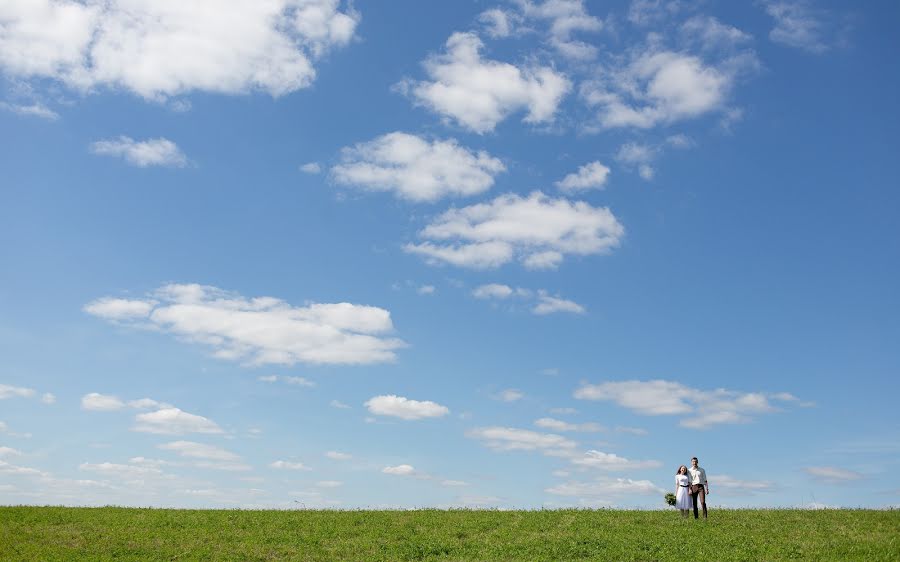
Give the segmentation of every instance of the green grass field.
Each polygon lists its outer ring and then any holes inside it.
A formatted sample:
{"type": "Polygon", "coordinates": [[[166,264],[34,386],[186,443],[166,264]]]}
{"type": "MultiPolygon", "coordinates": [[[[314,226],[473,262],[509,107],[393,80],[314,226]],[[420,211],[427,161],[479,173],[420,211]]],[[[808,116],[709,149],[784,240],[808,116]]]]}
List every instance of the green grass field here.
{"type": "Polygon", "coordinates": [[[560,510],[556,511],[451,511],[429,510],[405,511],[276,511],[182,510],[106,508],[0,507],[0,559],[5,560],[361,560],[676,560],[684,562],[696,560],[900,560],[900,511],[844,510],[715,510],[708,521],[683,520],[673,511],[560,510]]]}

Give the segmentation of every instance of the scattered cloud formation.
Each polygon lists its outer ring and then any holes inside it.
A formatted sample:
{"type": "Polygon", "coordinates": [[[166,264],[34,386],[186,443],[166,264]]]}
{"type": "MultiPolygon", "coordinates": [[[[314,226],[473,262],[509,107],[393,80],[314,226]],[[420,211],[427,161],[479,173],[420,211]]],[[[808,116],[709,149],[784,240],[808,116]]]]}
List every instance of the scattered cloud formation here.
{"type": "Polygon", "coordinates": [[[400,476],[416,476],[420,474],[415,469],[413,466],[406,464],[400,464],[402,465],[384,467],[381,472],[385,474],[400,476]]]}
{"type": "Polygon", "coordinates": [[[599,32],[603,27],[603,21],[587,12],[583,0],[548,0],[534,2],[529,0],[519,0],[517,3],[525,18],[547,22],[549,26],[547,41],[560,55],[570,59],[586,61],[596,58],[598,51],[596,47],[586,42],[576,39],[572,36],[578,32],[599,32]]]}
{"type": "Polygon", "coordinates": [[[640,381],[631,380],[596,384],[586,384],[576,390],[573,396],[578,399],[588,400],[611,401],[642,415],[689,415],[680,421],[681,426],[696,429],[705,429],[720,424],[748,423],[757,415],[778,411],[768,400],[773,396],[762,393],[746,393],[722,389],[708,391],[688,387],[677,382],[661,380],[640,381]]]}
{"type": "Polygon", "coordinates": [[[535,124],[553,121],[559,104],[571,88],[571,83],[565,76],[548,67],[534,65],[520,67],[507,63],[482,58],[483,43],[475,33],[455,33],[446,41],[446,53],[428,57],[423,64],[430,81],[403,81],[397,87],[416,103],[476,133],[492,132],[497,124],[516,112],[527,111],[524,122],[535,124]]]}
{"type": "Polygon", "coordinates": [[[317,364],[367,364],[391,361],[395,359],[395,350],[406,345],[401,340],[385,336],[394,330],[389,311],[380,308],[348,303],[323,304],[315,303],[297,308],[273,297],[257,297],[249,299],[214,287],[194,284],[170,284],[160,288],[147,299],[126,299],[102,298],[87,304],[84,309],[89,314],[118,323],[150,327],[188,341],[213,347],[215,357],[228,360],[242,360],[254,365],[271,364],[291,365],[299,362],[317,364]]]}
{"type": "Polygon", "coordinates": [[[556,495],[593,499],[612,506],[623,497],[638,495],[657,495],[664,494],[666,490],[657,486],[648,480],[635,480],[628,478],[612,478],[602,477],[588,482],[570,481],[547,488],[545,492],[556,495]]]}
{"type": "Polygon", "coordinates": [[[577,443],[560,435],[544,433],[523,429],[495,426],[490,427],[475,428],[467,432],[465,436],[481,441],[486,447],[498,451],[536,451],[548,456],[571,457],[574,453],[577,443]]]}
{"type": "Polygon", "coordinates": [[[455,139],[430,141],[418,136],[401,132],[392,132],[365,143],[361,143],[342,150],[342,162],[332,168],[331,175],[338,184],[358,187],[370,191],[388,191],[400,198],[418,202],[432,202],[447,196],[469,196],[486,191],[493,185],[495,176],[505,170],[504,164],[483,150],[477,152],[461,147],[455,139]]]}
{"type": "Polygon", "coordinates": [[[639,174],[642,178],[649,181],[654,177],[655,171],[651,164],[658,153],[658,149],[649,145],[631,142],[622,145],[615,156],[616,160],[630,166],[636,167],[639,174]]]}
{"type": "MultiPolygon", "coordinates": [[[[604,431],[604,428],[600,425],[592,422],[577,424],[567,422],[553,418],[544,417],[537,419],[534,423],[535,426],[553,431],[574,432],[597,432],[604,431]]],[[[560,413],[573,413],[568,411],[569,409],[554,409],[557,410],[566,410],[560,413]]]]}
{"type": "Polygon", "coordinates": [[[330,406],[339,409],[350,409],[351,407],[349,405],[337,400],[331,400],[329,403],[330,406]]]}
{"type": "Polygon", "coordinates": [[[174,407],[170,407],[151,412],[138,414],[135,419],[137,424],[133,427],[133,431],[157,434],[178,435],[189,433],[220,434],[224,432],[221,427],[210,419],[183,411],[174,407]]]}
{"type": "Polygon", "coordinates": [[[703,50],[725,50],[749,43],[753,40],[751,35],[733,26],[724,23],[713,16],[703,15],[698,15],[690,18],[683,23],[680,30],[682,35],[688,42],[698,44],[703,50]]]}
{"type": "Polygon", "coordinates": [[[444,406],[431,401],[420,401],[394,395],[382,395],[373,397],[364,403],[370,413],[377,415],[395,417],[405,420],[415,420],[445,416],[451,411],[444,406]]]}
{"type": "Polygon", "coordinates": [[[774,482],[766,480],[742,480],[726,475],[716,475],[714,482],[716,492],[723,495],[740,496],[754,495],[758,493],[773,492],[778,488],[774,482]]]}
{"type": "Polygon", "coordinates": [[[555,269],[567,255],[589,255],[607,252],[618,246],[626,231],[608,208],[592,206],[585,202],[551,198],[540,192],[533,192],[525,198],[516,194],[504,194],[489,202],[446,211],[419,232],[419,236],[428,240],[418,244],[406,244],[405,250],[425,257],[427,262],[434,264],[443,263],[478,269],[493,268],[517,259],[528,269],[555,269]]]}
{"type": "Polygon", "coordinates": [[[511,296],[514,292],[512,288],[503,284],[492,283],[479,286],[472,291],[472,295],[476,298],[481,299],[505,299],[511,296]]]}
{"type": "Polygon", "coordinates": [[[510,389],[506,389],[498,393],[495,397],[498,400],[505,402],[512,402],[517,401],[525,397],[524,393],[516,389],[510,389]]]}
{"type": "Polygon", "coordinates": [[[160,100],[194,91],[233,94],[257,90],[278,96],[309,86],[315,78],[314,62],[333,48],[346,45],[353,39],[360,16],[354,9],[339,9],[339,0],[234,0],[224,10],[217,2],[170,2],[146,0],[113,0],[106,2],[83,2],[72,0],[38,0],[6,4],[0,13],[0,66],[7,75],[22,79],[52,79],[84,93],[102,87],[126,89],[148,100],[160,100]]]}
{"type": "Polygon", "coordinates": [[[351,460],[353,455],[336,451],[329,451],[325,453],[326,457],[333,460],[344,461],[351,460]]]}
{"type": "Polygon", "coordinates": [[[610,67],[597,79],[587,81],[581,85],[580,94],[586,103],[597,110],[597,123],[600,129],[629,128],[647,129],[695,118],[717,111],[725,111],[728,96],[738,77],[758,67],[758,60],[753,53],[739,53],[716,64],[707,63],[699,57],[688,53],[663,50],[654,47],[633,55],[629,62],[619,67],[610,67]]]}
{"type": "Polygon", "coordinates": [[[282,470],[290,470],[309,471],[312,470],[301,462],[297,462],[281,460],[273,461],[269,466],[272,468],[282,470]]]}
{"type": "Polygon", "coordinates": [[[585,307],[573,301],[561,298],[557,296],[551,296],[544,291],[540,290],[537,297],[538,301],[536,305],[532,308],[532,312],[537,315],[545,315],[562,312],[578,314],[582,314],[586,313],[585,307]]]}
{"type": "Polygon", "coordinates": [[[262,382],[273,383],[280,381],[289,385],[307,387],[311,388],[316,386],[316,383],[303,377],[293,376],[263,375],[256,379],[262,382]]]}
{"type": "Polygon", "coordinates": [[[840,483],[853,481],[862,479],[864,474],[851,470],[837,467],[825,466],[813,466],[802,469],[810,476],[825,483],[840,483]]]}
{"type": "Polygon", "coordinates": [[[150,139],[145,141],[138,141],[126,136],[121,136],[116,139],[99,141],[92,143],[90,149],[94,154],[101,155],[122,157],[129,163],[139,167],[159,166],[172,167],[183,167],[187,165],[187,158],[175,143],[165,138],[150,139]]]}
{"type": "Polygon", "coordinates": [[[115,396],[101,394],[93,392],[82,397],[81,402],[81,408],[85,410],[96,411],[112,411],[124,409],[125,404],[122,400],[115,396]]]}
{"type": "Polygon", "coordinates": [[[559,181],[554,184],[561,190],[568,193],[591,189],[601,189],[604,187],[610,172],[609,168],[598,161],[594,161],[582,166],[575,172],[569,174],[559,181]]]}
{"type": "Polygon", "coordinates": [[[162,444],[156,446],[160,449],[174,452],[183,457],[187,458],[220,461],[235,461],[241,459],[238,455],[220,447],[191,441],[181,440],[162,444]]]}
{"type": "Polygon", "coordinates": [[[35,395],[35,391],[31,388],[19,387],[4,384],[0,384],[0,400],[16,397],[20,397],[29,398],[35,395]]]}
{"type": "Polygon", "coordinates": [[[310,162],[300,166],[300,170],[305,173],[314,175],[321,173],[321,166],[316,162],[310,162]]]}
{"type": "Polygon", "coordinates": [[[825,41],[824,36],[827,26],[824,12],[814,9],[806,0],[792,0],[788,1],[776,0],[764,2],[765,10],[775,21],[775,27],[769,32],[769,37],[773,42],[792,47],[801,49],[814,54],[821,54],[829,50],[829,46],[825,41]]]}
{"type": "MultiPolygon", "coordinates": [[[[0,109],[23,116],[31,116],[40,118],[51,121],[59,119],[59,114],[40,103],[33,103],[29,105],[18,104],[14,104],[6,102],[0,102],[0,109]]],[[[0,44],[2,44],[2,39],[0,39],[0,44]]]]}
{"type": "Polygon", "coordinates": [[[633,461],[612,453],[607,453],[595,450],[589,450],[582,457],[572,458],[571,462],[576,465],[582,467],[607,471],[620,471],[637,470],[658,468],[662,466],[661,462],[654,460],[633,461]]]}

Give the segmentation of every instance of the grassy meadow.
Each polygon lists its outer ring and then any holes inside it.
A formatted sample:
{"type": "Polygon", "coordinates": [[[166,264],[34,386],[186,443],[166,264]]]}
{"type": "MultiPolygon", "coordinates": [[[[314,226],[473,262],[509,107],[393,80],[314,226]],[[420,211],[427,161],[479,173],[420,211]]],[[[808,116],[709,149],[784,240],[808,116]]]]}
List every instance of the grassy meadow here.
{"type": "Polygon", "coordinates": [[[675,511],[568,510],[526,511],[465,510],[365,511],[296,511],[184,510],[120,508],[0,507],[0,560],[366,560],[674,560],[685,562],[696,560],[900,560],[900,511],[846,510],[713,510],[708,521],[682,520],[675,511]]]}

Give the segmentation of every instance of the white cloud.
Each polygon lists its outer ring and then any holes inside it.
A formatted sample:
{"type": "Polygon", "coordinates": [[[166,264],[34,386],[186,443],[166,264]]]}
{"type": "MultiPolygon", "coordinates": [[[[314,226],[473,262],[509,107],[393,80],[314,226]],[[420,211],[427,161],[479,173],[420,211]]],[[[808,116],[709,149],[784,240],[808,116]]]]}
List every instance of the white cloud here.
{"type": "Polygon", "coordinates": [[[763,492],[772,492],[776,490],[776,483],[766,480],[740,480],[727,475],[720,475],[716,474],[713,482],[717,493],[724,495],[751,495],[763,492]]]}
{"type": "Polygon", "coordinates": [[[518,67],[511,64],[482,58],[483,42],[473,33],[455,33],[446,41],[446,53],[429,57],[423,64],[431,81],[404,81],[398,86],[417,103],[477,133],[491,132],[501,120],[516,112],[527,109],[526,123],[543,123],[552,121],[562,99],[572,87],[569,80],[549,67],[534,66],[518,67]]]}
{"type": "Polygon", "coordinates": [[[583,41],[573,39],[572,35],[576,32],[597,32],[603,28],[602,20],[590,15],[585,8],[583,0],[545,0],[541,2],[534,2],[527,0],[520,0],[518,4],[526,17],[544,21],[549,23],[548,43],[562,55],[568,58],[579,60],[589,60],[595,58],[597,54],[597,48],[583,41]]]}
{"type": "Polygon", "coordinates": [[[681,0],[632,0],[629,6],[628,12],[626,18],[632,23],[639,26],[645,26],[653,24],[657,24],[675,15],[684,9],[684,2],[681,0]]]}
{"type": "Polygon", "coordinates": [[[653,495],[664,494],[666,490],[657,486],[648,480],[635,480],[628,478],[599,478],[592,481],[585,482],[571,481],[547,488],[545,492],[556,495],[592,498],[617,498],[638,495],[653,495]]]}
{"type": "Polygon", "coordinates": [[[301,462],[295,462],[282,460],[278,460],[273,462],[269,466],[272,468],[277,469],[292,470],[309,471],[312,469],[304,465],[305,464],[301,462]]]}
{"type": "Polygon", "coordinates": [[[48,405],[53,404],[56,402],[56,397],[54,394],[50,393],[44,393],[41,398],[41,402],[48,405]]]}
{"type": "Polygon", "coordinates": [[[415,420],[436,417],[441,417],[449,413],[449,408],[431,401],[423,401],[411,400],[404,397],[393,395],[382,395],[371,398],[364,404],[371,414],[396,417],[406,420],[415,420]]]}
{"type": "Polygon", "coordinates": [[[290,385],[308,387],[315,387],[316,383],[303,377],[291,376],[263,375],[256,379],[262,382],[273,383],[279,381],[279,380],[290,385]]]}
{"type": "Polygon", "coordinates": [[[513,193],[502,195],[489,202],[446,211],[419,232],[419,236],[430,240],[419,244],[408,244],[403,248],[408,252],[423,255],[429,263],[448,263],[462,267],[479,268],[499,267],[517,257],[526,267],[534,269],[551,269],[557,267],[566,254],[587,255],[607,252],[618,246],[625,230],[607,207],[593,207],[585,202],[551,198],[540,192],[534,192],[525,198],[513,193]]]}
{"type": "Polygon", "coordinates": [[[42,471],[33,468],[14,465],[0,459],[0,474],[4,474],[28,476],[49,476],[42,471]]]}
{"type": "Polygon", "coordinates": [[[421,295],[431,295],[435,293],[436,289],[433,285],[424,285],[417,288],[416,292],[421,295]]]}
{"type": "MultiPolygon", "coordinates": [[[[604,431],[603,427],[595,423],[590,423],[574,424],[553,418],[545,417],[538,419],[534,422],[535,426],[545,429],[556,431],[581,432],[597,432],[604,431]]],[[[565,413],[572,413],[570,412],[562,412],[565,413]]]]}
{"type": "Polygon", "coordinates": [[[392,132],[365,143],[343,149],[342,163],[332,168],[332,176],[338,184],[355,186],[371,191],[388,191],[403,199],[432,202],[447,196],[467,196],[484,192],[494,184],[494,176],[506,170],[503,162],[484,151],[475,152],[460,146],[455,139],[432,141],[403,132],[392,132]]]}
{"type": "Polygon", "coordinates": [[[641,381],[632,380],[617,382],[607,382],[595,385],[586,384],[576,390],[573,396],[578,399],[611,401],[643,415],[691,415],[680,421],[680,426],[697,429],[706,429],[716,424],[731,423],[746,423],[752,420],[755,415],[777,411],[769,402],[769,395],[762,393],[747,393],[721,389],[707,391],[688,387],[677,382],[661,380],[641,381]]]}
{"type": "Polygon", "coordinates": [[[609,69],[602,79],[586,82],[581,89],[581,95],[589,106],[597,108],[600,128],[636,127],[644,129],[697,117],[724,108],[724,104],[738,74],[746,68],[756,65],[755,55],[747,54],[727,60],[718,66],[707,65],[698,57],[684,53],[651,50],[633,59],[623,68],[609,69]]]}
{"type": "Polygon", "coordinates": [[[496,399],[505,402],[512,402],[517,401],[521,399],[525,396],[522,392],[516,389],[505,389],[496,395],[496,399]]]}
{"type": "Polygon", "coordinates": [[[180,440],[158,445],[157,447],[164,450],[172,451],[183,457],[195,459],[202,459],[218,461],[235,461],[240,459],[239,456],[220,447],[189,441],[180,440]]]}
{"type": "Polygon", "coordinates": [[[615,432],[629,434],[639,436],[643,436],[649,433],[646,429],[634,427],[626,426],[616,426],[614,429],[615,432]]]}
{"type": "Polygon", "coordinates": [[[735,27],[723,23],[713,16],[702,16],[698,15],[690,18],[681,25],[681,32],[687,41],[699,43],[702,48],[710,50],[717,49],[728,49],[752,41],[752,36],[735,27]]]}
{"type": "Polygon", "coordinates": [[[484,25],[485,31],[490,38],[504,38],[512,35],[521,19],[519,15],[512,12],[496,8],[492,8],[484,11],[478,17],[478,21],[484,25]]]}
{"type": "Polygon", "coordinates": [[[493,426],[493,427],[476,428],[467,432],[466,436],[483,442],[488,448],[499,451],[512,451],[516,450],[537,451],[549,456],[559,456],[568,457],[573,455],[578,443],[559,435],[535,432],[523,429],[493,426]]]}
{"type": "Polygon", "coordinates": [[[331,400],[329,403],[330,406],[335,408],[342,409],[350,409],[351,407],[349,405],[337,400],[331,400]]]}
{"type": "Polygon", "coordinates": [[[300,170],[308,174],[319,174],[321,171],[321,166],[316,162],[310,162],[300,166],[300,170]]]}
{"type": "Polygon", "coordinates": [[[769,38],[774,42],[788,46],[798,48],[814,54],[820,54],[829,50],[829,46],[825,43],[823,36],[827,27],[824,18],[824,14],[811,8],[808,2],[801,0],[793,0],[791,1],[769,1],[765,3],[765,10],[775,21],[775,27],[769,32],[769,38]]]}
{"type": "Polygon", "coordinates": [[[205,417],[188,413],[174,407],[159,409],[154,412],[138,414],[135,419],[137,424],[133,429],[134,431],[159,434],[179,435],[189,433],[219,434],[224,432],[216,423],[205,417]]]}
{"type": "Polygon", "coordinates": [[[494,283],[479,286],[472,291],[472,295],[476,298],[483,299],[488,299],[492,298],[503,299],[510,297],[513,293],[513,289],[507,285],[494,283]]]}
{"type": "MultiPolygon", "coordinates": [[[[382,308],[345,303],[327,304],[313,303],[303,307],[294,307],[283,301],[272,297],[258,297],[250,299],[212,287],[193,284],[170,284],[157,289],[153,299],[141,299],[129,302],[150,304],[150,313],[140,318],[108,314],[108,309],[97,304],[108,302],[109,298],[96,300],[83,307],[87,312],[111,320],[132,320],[138,326],[148,325],[160,331],[170,333],[186,341],[208,345],[214,349],[216,357],[231,360],[244,360],[253,364],[293,364],[300,362],[319,364],[367,364],[390,361],[395,358],[394,350],[406,345],[401,340],[384,336],[393,330],[390,313],[382,308]]],[[[125,309],[126,305],[116,304],[115,311],[125,309]]]]}
{"type": "Polygon", "coordinates": [[[21,452],[13,448],[5,446],[0,446],[0,457],[21,456],[22,454],[21,452]]]}
{"type": "Polygon", "coordinates": [[[406,464],[400,464],[402,465],[384,467],[381,472],[387,474],[395,475],[400,476],[415,476],[419,474],[414,468],[413,466],[406,464]]]}
{"type": "Polygon", "coordinates": [[[682,134],[674,134],[676,135],[671,135],[666,138],[666,143],[671,146],[675,148],[689,148],[694,146],[694,142],[691,138],[686,135],[682,134]]]}
{"type": "Polygon", "coordinates": [[[464,481],[454,480],[442,480],[440,483],[441,486],[450,487],[465,487],[470,484],[464,481]]]}
{"type": "Polygon", "coordinates": [[[622,145],[619,149],[616,155],[616,160],[629,164],[635,164],[651,162],[655,158],[657,150],[649,145],[641,144],[633,142],[629,142],[622,145]]]}
{"type": "Polygon", "coordinates": [[[351,454],[334,451],[329,451],[325,453],[326,457],[333,460],[344,461],[353,459],[351,454]]]}
{"type": "Polygon", "coordinates": [[[122,409],[126,406],[122,400],[115,396],[109,395],[104,395],[93,392],[82,397],[81,402],[81,408],[85,410],[96,411],[113,411],[122,409]]]}
{"type": "Polygon", "coordinates": [[[105,297],[93,301],[84,306],[83,310],[89,314],[109,320],[131,320],[145,318],[150,314],[156,302],[152,300],[136,300],[105,297]]]}
{"type": "Polygon", "coordinates": [[[607,471],[616,471],[637,470],[657,468],[663,465],[659,461],[651,460],[633,461],[612,453],[606,453],[595,450],[589,450],[582,457],[570,459],[572,463],[579,466],[607,471]]]}
{"type": "Polygon", "coordinates": [[[83,463],[78,466],[80,470],[100,473],[107,477],[124,478],[141,478],[161,474],[160,469],[156,467],[118,464],[114,463],[104,462],[102,463],[83,463]]]}
{"type": "Polygon", "coordinates": [[[551,296],[544,291],[539,291],[538,298],[538,302],[532,309],[533,314],[544,315],[560,312],[565,312],[577,314],[584,314],[586,311],[583,306],[573,301],[551,296]]]}
{"type": "MultiPolygon", "coordinates": [[[[52,121],[60,118],[59,114],[43,105],[39,103],[34,103],[30,105],[13,104],[6,102],[0,102],[0,109],[1,109],[24,116],[33,116],[52,121]]],[[[0,44],[2,44],[2,34],[0,34],[0,44]]]]}
{"type": "Polygon", "coordinates": [[[567,175],[561,180],[554,183],[561,190],[565,192],[570,193],[577,191],[591,189],[602,189],[606,182],[610,172],[609,168],[598,161],[594,161],[580,167],[576,172],[567,175]]]}
{"type": "Polygon", "coordinates": [[[23,397],[28,398],[34,395],[36,393],[33,389],[22,387],[17,387],[0,383],[0,400],[15,397],[23,397]]]}
{"type": "Polygon", "coordinates": [[[842,468],[827,466],[815,466],[813,467],[805,467],[803,470],[810,476],[818,480],[828,483],[839,483],[852,481],[862,479],[864,475],[858,472],[842,468]]]}
{"type": "Polygon", "coordinates": [[[181,2],[174,0],[116,0],[84,3],[71,0],[35,0],[2,4],[0,11],[0,67],[11,76],[26,78],[51,78],[83,92],[102,86],[129,90],[147,99],[160,99],[193,91],[234,94],[258,89],[276,97],[310,85],[316,75],[312,62],[332,48],[350,43],[360,18],[354,10],[339,11],[339,0],[233,0],[224,10],[219,2],[181,2]]]}
{"type": "Polygon", "coordinates": [[[137,141],[126,136],[121,136],[116,139],[98,141],[91,144],[90,149],[94,154],[112,156],[121,156],[128,162],[139,167],[157,166],[182,167],[187,166],[187,158],[175,143],[165,138],[150,139],[145,141],[137,141]]]}

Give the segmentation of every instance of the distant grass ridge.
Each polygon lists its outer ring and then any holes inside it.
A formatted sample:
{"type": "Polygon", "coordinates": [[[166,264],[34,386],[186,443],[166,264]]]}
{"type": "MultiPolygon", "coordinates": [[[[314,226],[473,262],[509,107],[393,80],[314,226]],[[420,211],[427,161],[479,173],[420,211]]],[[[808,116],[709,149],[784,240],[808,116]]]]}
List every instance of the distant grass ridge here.
{"type": "Polygon", "coordinates": [[[569,510],[525,511],[461,510],[369,511],[305,511],[187,510],[122,508],[0,507],[0,560],[44,561],[61,560],[437,560],[651,560],[687,562],[698,560],[900,560],[900,511],[850,510],[712,510],[709,521],[681,520],[676,511],[569,510]]]}

